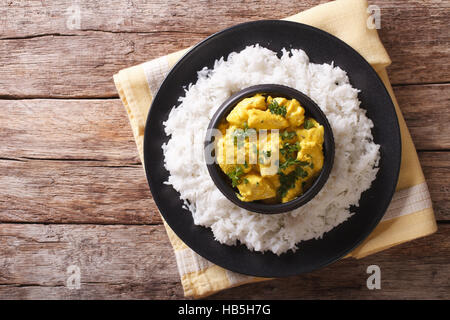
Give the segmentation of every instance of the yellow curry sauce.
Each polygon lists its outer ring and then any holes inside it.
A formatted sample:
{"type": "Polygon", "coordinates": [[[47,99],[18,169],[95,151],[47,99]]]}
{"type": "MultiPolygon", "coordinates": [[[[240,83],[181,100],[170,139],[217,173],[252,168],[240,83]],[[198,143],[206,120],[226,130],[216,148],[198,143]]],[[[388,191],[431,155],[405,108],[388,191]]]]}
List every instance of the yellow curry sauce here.
{"type": "Polygon", "coordinates": [[[222,135],[217,144],[217,159],[220,167],[231,179],[233,187],[237,187],[239,191],[238,197],[243,201],[252,201],[261,200],[267,203],[282,203],[290,201],[302,194],[310,187],[322,168],[324,160],[323,150],[324,128],[312,118],[305,118],[305,110],[296,99],[289,100],[282,97],[265,96],[260,93],[252,97],[244,99],[237,104],[219,127],[222,135]]]}

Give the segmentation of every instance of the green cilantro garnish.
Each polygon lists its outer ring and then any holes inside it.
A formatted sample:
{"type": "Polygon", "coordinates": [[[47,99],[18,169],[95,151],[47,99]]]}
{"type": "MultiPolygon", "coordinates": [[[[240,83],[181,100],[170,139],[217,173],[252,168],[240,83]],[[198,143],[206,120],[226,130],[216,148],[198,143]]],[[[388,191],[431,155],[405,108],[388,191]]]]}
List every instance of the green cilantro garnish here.
{"type": "Polygon", "coordinates": [[[268,108],[272,114],[280,115],[284,117],[285,117],[287,112],[285,106],[280,106],[276,100],[273,100],[268,106],[268,108]]]}
{"type": "Polygon", "coordinates": [[[291,132],[287,131],[283,131],[280,135],[283,141],[284,140],[290,140],[296,136],[296,132],[292,131],[291,132]]]}
{"type": "Polygon", "coordinates": [[[308,172],[304,170],[301,166],[299,166],[295,168],[294,172],[295,172],[297,177],[306,178],[308,176],[308,172]]]}
{"type": "Polygon", "coordinates": [[[279,168],[279,172],[280,174],[281,170],[285,169],[292,165],[301,163],[300,162],[300,161],[296,159],[294,159],[290,158],[285,161],[281,163],[280,162],[279,168]]]}
{"type": "MultiPolygon", "coordinates": [[[[284,142],[282,149],[281,147],[280,152],[284,157],[288,158],[292,157],[293,153],[296,152],[300,151],[301,147],[300,148],[299,142],[294,143],[296,144],[291,144],[286,142],[285,144],[284,142]]],[[[295,159],[295,154],[294,157],[295,159]]]]}
{"type": "Polygon", "coordinates": [[[277,191],[278,195],[282,198],[283,197],[287,194],[288,190],[293,188],[295,187],[295,183],[297,179],[295,172],[296,171],[292,171],[292,172],[286,175],[282,173],[279,173],[280,186],[277,191]]]}
{"type": "Polygon", "coordinates": [[[306,119],[304,123],[304,128],[306,129],[310,129],[314,127],[314,122],[310,119],[306,119]]]}
{"type": "Polygon", "coordinates": [[[235,168],[227,173],[227,176],[231,179],[232,183],[232,186],[235,187],[239,184],[241,183],[241,177],[244,173],[244,172],[241,166],[236,166],[235,168]]]}
{"type": "Polygon", "coordinates": [[[247,122],[243,122],[243,129],[239,128],[235,129],[232,134],[233,141],[234,145],[236,145],[241,148],[244,144],[245,139],[249,137],[253,134],[256,134],[256,130],[249,128],[247,122]]]}
{"type": "MultiPolygon", "coordinates": [[[[285,196],[287,194],[288,190],[294,188],[295,186],[296,181],[300,178],[306,178],[308,174],[302,167],[298,166],[296,169],[288,174],[285,174],[279,171],[280,186],[278,190],[277,189],[278,194],[281,198],[285,196]]],[[[304,187],[305,181],[302,182],[302,187],[304,187]]]]}

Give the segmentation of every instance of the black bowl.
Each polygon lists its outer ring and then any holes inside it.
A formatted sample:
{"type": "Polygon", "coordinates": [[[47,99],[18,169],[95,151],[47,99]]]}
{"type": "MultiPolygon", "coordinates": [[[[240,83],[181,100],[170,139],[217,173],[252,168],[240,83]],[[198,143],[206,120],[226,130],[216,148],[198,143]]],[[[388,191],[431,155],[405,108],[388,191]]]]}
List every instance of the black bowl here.
{"type": "Polygon", "coordinates": [[[210,122],[205,140],[205,158],[213,157],[215,159],[213,154],[207,154],[212,151],[209,147],[214,141],[213,129],[217,129],[222,122],[235,106],[242,100],[260,93],[283,97],[290,99],[297,99],[305,110],[305,115],[313,118],[324,127],[324,142],[323,146],[324,156],[324,163],[321,171],[311,187],[302,195],[286,203],[268,204],[260,201],[248,202],[242,201],[236,196],[237,189],[232,187],[230,179],[221,169],[216,161],[207,161],[207,168],[212,179],[219,190],[231,201],[235,204],[249,211],[266,214],[274,214],[281,213],[293,210],[303,205],[315,197],[317,193],[321,190],[328,178],[333,165],[334,157],[334,139],[331,127],[325,115],[319,107],[307,96],[299,91],[287,86],[272,84],[262,84],[248,87],[236,93],[229,98],[221,105],[213,116],[210,122]]]}

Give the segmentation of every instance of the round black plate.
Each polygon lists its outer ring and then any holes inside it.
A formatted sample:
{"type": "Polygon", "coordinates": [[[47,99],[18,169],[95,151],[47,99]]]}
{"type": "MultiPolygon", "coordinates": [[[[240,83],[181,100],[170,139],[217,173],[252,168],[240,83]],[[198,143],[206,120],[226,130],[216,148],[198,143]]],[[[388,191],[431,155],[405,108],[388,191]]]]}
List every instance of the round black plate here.
{"type": "Polygon", "coordinates": [[[298,23],[274,20],[268,20],[241,24],[215,34],[196,45],[174,66],[165,79],[153,101],[147,120],[144,141],[144,155],[147,178],[154,199],[165,220],[182,241],[200,255],[212,262],[227,269],[240,273],[264,277],[277,277],[294,275],[315,270],[339,259],[352,250],[365,239],[376,226],[386,210],[395,190],[399,172],[401,156],[401,143],[399,127],[394,107],[389,95],[378,75],[371,67],[354,49],[335,37],[318,29],[298,23]],[[361,106],[367,110],[367,116],[375,123],[372,132],[376,143],[381,145],[380,169],[370,189],[363,193],[358,207],[351,210],[356,213],[348,220],[324,235],[322,239],[302,242],[295,253],[291,252],[278,256],[269,252],[263,253],[249,251],[244,245],[231,246],[223,245],[214,240],[212,231],[208,228],[194,225],[192,216],[189,211],[183,208],[178,193],[170,186],[164,184],[168,177],[168,173],[164,166],[164,161],[161,145],[168,140],[163,125],[172,107],[179,104],[178,97],[184,95],[183,86],[197,82],[197,71],[206,66],[212,68],[216,59],[257,43],[279,53],[282,48],[296,48],[304,50],[312,63],[333,63],[347,72],[352,85],[360,90],[361,106]]]}

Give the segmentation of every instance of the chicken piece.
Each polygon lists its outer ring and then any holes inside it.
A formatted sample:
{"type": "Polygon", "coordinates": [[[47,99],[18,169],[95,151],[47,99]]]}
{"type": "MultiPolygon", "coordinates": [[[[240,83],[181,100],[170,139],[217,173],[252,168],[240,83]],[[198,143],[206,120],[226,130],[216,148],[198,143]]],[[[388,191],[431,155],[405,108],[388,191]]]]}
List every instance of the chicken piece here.
{"type": "Polygon", "coordinates": [[[259,110],[266,110],[265,98],[261,95],[257,95],[250,98],[246,98],[239,102],[233,109],[226,118],[226,119],[230,124],[238,126],[242,126],[248,119],[248,110],[254,109],[259,110]]]}
{"type": "Polygon", "coordinates": [[[288,121],[284,117],[280,115],[273,114],[269,111],[263,111],[256,109],[252,109],[248,111],[248,126],[252,128],[259,129],[268,129],[266,130],[275,129],[283,129],[288,127],[289,125],[288,121]]]}
{"type": "Polygon", "coordinates": [[[267,136],[267,139],[260,139],[259,144],[259,160],[258,158],[259,169],[261,176],[273,176],[277,174],[279,166],[279,149],[280,139],[278,134],[269,133],[267,136]],[[272,142],[272,138],[274,139],[272,142]]]}
{"type": "Polygon", "coordinates": [[[280,185],[280,180],[278,175],[272,175],[274,176],[269,176],[265,178],[268,179],[276,190],[277,189],[279,188],[281,184],[280,185]]]}
{"type": "Polygon", "coordinates": [[[304,128],[297,130],[298,139],[300,140],[300,150],[297,156],[297,160],[309,162],[310,164],[308,171],[309,174],[314,175],[318,173],[322,169],[324,160],[323,148],[324,136],[324,127],[314,120],[310,118],[306,120],[309,121],[309,129],[304,128]]]}
{"type": "Polygon", "coordinates": [[[242,181],[237,187],[238,187],[240,194],[239,199],[247,202],[272,198],[276,196],[276,190],[268,179],[262,177],[256,174],[249,174],[243,176],[242,181]]]}
{"type": "Polygon", "coordinates": [[[273,98],[270,103],[274,100],[278,103],[279,106],[286,106],[288,104],[290,100],[285,99],[287,98],[279,97],[275,97],[277,98],[273,98]]]}
{"type": "Polygon", "coordinates": [[[304,128],[296,130],[297,136],[299,141],[305,140],[310,141],[316,142],[318,144],[322,145],[324,141],[324,127],[318,123],[314,120],[310,118],[310,119],[307,120],[314,125],[310,129],[306,129],[304,128]]]}
{"type": "Polygon", "coordinates": [[[310,165],[306,167],[309,175],[313,176],[318,173],[322,169],[324,161],[324,157],[322,149],[322,145],[317,143],[313,141],[304,140],[300,143],[301,149],[298,153],[297,160],[304,162],[308,162],[310,165]]]}
{"type": "MultiPolygon", "coordinates": [[[[225,142],[228,136],[226,136],[219,139],[217,145],[217,154],[216,158],[219,165],[223,172],[227,173],[234,170],[238,166],[242,167],[244,173],[248,173],[252,170],[253,166],[244,160],[245,161],[239,161],[242,163],[237,163],[237,153],[238,151],[237,146],[229,143],[228,146],[225,142]],[[235,153],[227,160],[227,150],[235,153]]],[[[248,153],[248,143],[246,143],[245,149],[248,153]]]]}
{"type": "Polygon", "coordinates": [[[303,193],[303,184],[304,180],[303,179],[299,179],[297,180],[296,180],[294,188],[289,189],[286,193],[282,198],[282,203],[288,202],[292,200],[298,196],[298,195],[303,193]]]}
{"type": "Polygon", "coordinates": [[[304,109],[296,99],[292,99],[287,103],[286,110],[287,110],[286,117],[291,127],[298,127],[302,125],[304,121],[304,115],[305,111],[304,109]]]}

